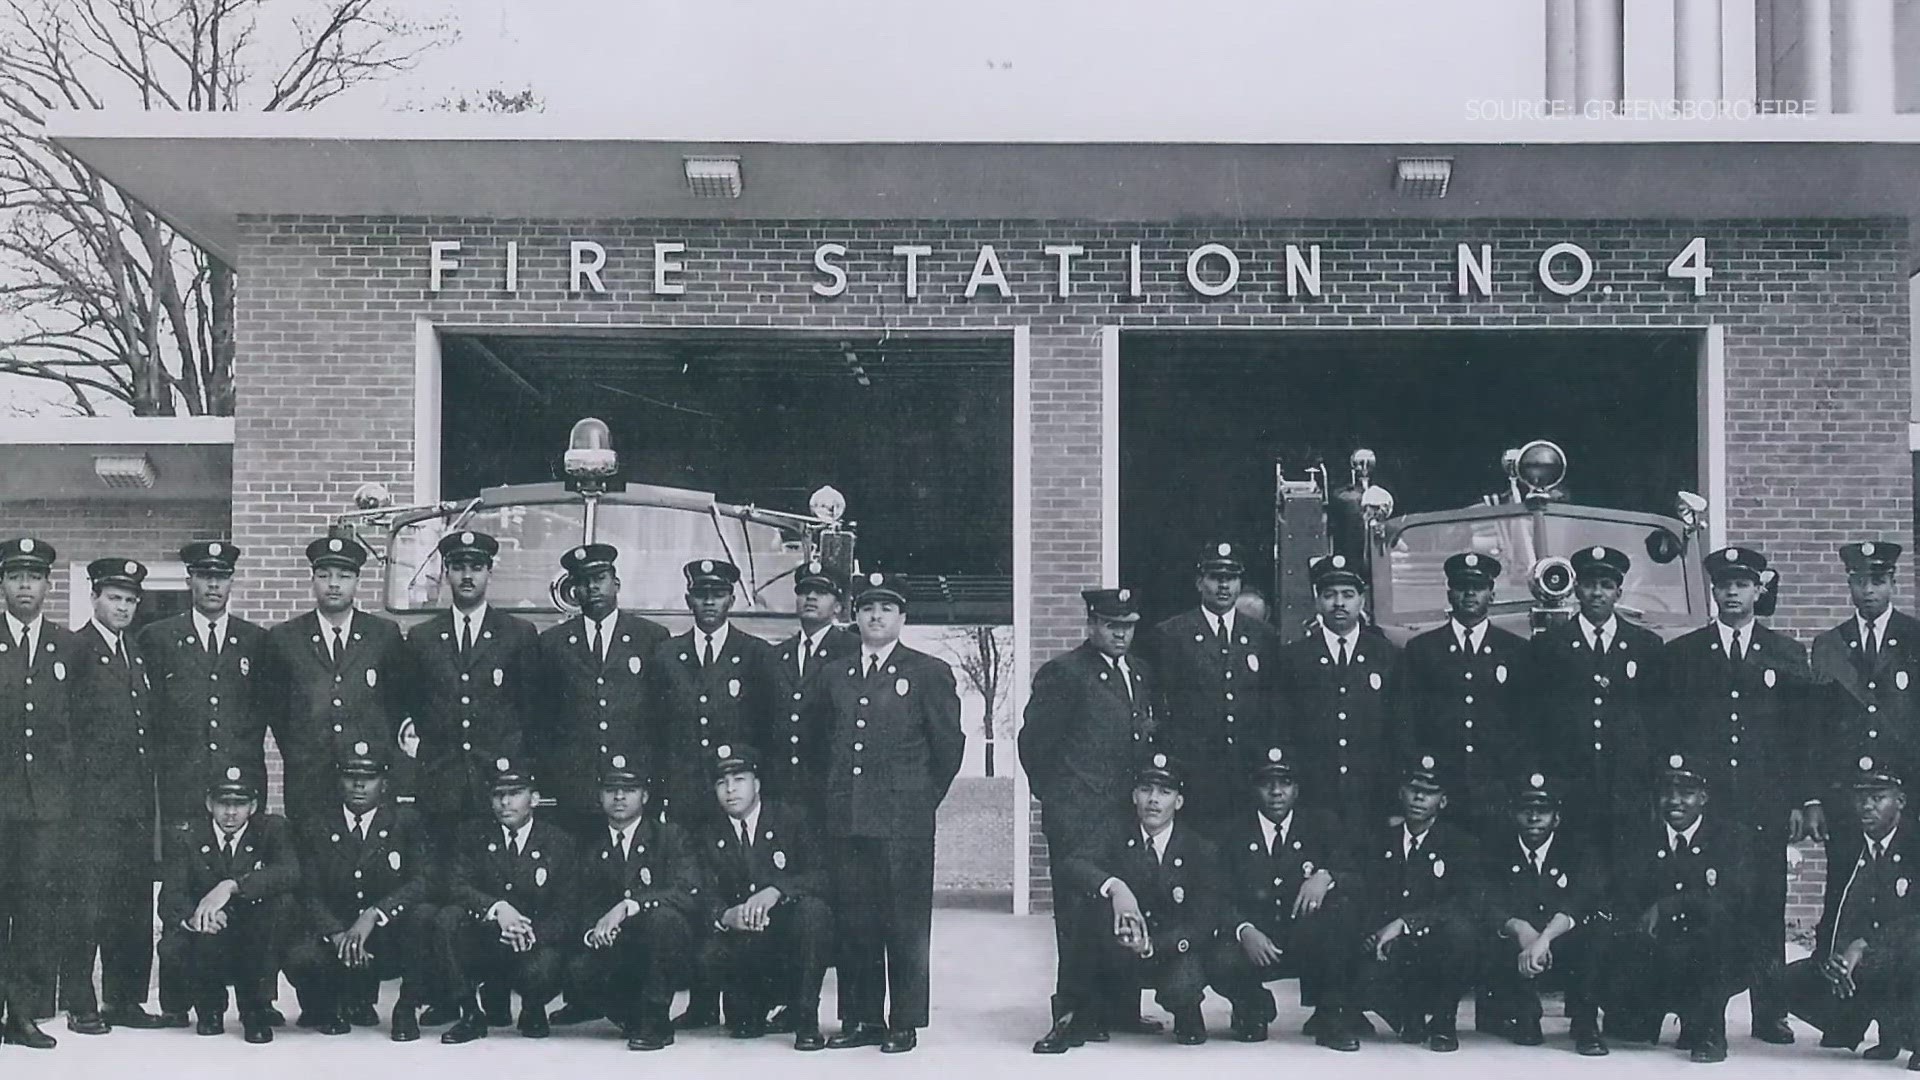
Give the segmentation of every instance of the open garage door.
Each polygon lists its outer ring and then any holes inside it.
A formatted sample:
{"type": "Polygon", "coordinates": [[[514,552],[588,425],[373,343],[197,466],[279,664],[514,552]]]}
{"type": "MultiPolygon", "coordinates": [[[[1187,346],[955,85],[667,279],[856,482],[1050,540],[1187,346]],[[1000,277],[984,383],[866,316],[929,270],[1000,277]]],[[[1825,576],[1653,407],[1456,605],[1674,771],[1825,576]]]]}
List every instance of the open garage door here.
{"type": "MultiPolygon", "coordinates": [[[[1201,541],[1224,536],[1266,551],[1272,543],[1276,461],[1297,480],[1315,463],[1330,467],[1336,485],[1346,481],[1348,454],[1362,445],[1378,453],[1377,479],[1396,495],[1399,513],[1463,506],[1504,487],[1500,452],[1541,437],[1559,443],[1572,460],[1568,486],[1574,502],[1668,514],[1676,489],[1699,490],[1701,333],[1692,330],[1431,330],[1127,332],[1120,339],[1120,550],[1122,578],[1145,590],[1150,618],[1163,618],[1193,604],[1191,553],[1201,541]]],[[[1248,584],[1269,590],[1272,566],[1250,566],[1248,584]]]]}

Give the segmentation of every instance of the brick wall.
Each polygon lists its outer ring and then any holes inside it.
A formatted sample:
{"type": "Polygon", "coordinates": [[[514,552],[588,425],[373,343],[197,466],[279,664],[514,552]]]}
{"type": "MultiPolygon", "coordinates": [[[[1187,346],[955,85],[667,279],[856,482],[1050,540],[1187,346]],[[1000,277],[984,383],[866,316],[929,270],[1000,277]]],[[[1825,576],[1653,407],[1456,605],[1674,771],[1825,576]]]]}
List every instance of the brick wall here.
{"type": "MultiPolygon", "coordinates": [[[[1100,335],[1102,327],[1518,327],[1725,326],[1728,537],[1766,550],[1791,586],[1774,625],[1804,639],[1844,615],[1846,600],[1831,548],[1856,534],[1910,541],[1913,530],[1905,222],[1901,221],[1277,221],[1204,227],[1086,222],[645,221],[267,217],[242,221],[234,531],[253,568],[238,581],[241,609],[275,618],[292,613],[306,596],[298,550],[365,479],[411,490],[414,321],[570,326],[616,324],[870,330],[1031,327],[1033,627],[1025,646],[1032,666],[1075,643],[1082,629],[1077,590],[1100,576],[1100,335]],[[1533,278],[1538,252],[1563,238],[1581,243],[1597,262],[1593,288],[1568,299],[1549,292],[1533,278]],[[1239,289],[1222,298],[1202,298],[1185,285],[1185,253],[1206,241],[1230,245],[1243,262],[1239,289]],[[607,248],[606,296],[567,293],[567,242],[593,239],[607,248]],[[1455,244],[1493,245],[1493,297],[1454,296],[1455,244]],[[1322,244],[1324,296],[1287,298],[1282,247],[1322,244]],[[847,244],[848,292],[835,299],[814,296],[813,247],[829,240],[847,244]],[[1664,270],[1692,236],[1706,235],[1715,276],[1703,298],[1664,270]],[[979,243],[994,243],[1015,293],[962,295],[979,243]],[[653,295],[653,241],[684,241],[684,296],[653,295]],[[428,241],[461,240],[461,268],[437,295],[428,292],[428,241]],[[1056,297],[1052,243],[1082,243],[1073,297],[1056,297]],[[894,244],[925,243],[919,299],[906,300],[894,244]],[[520,292],[501,291],[504,241],[521,242],[520,292]],[[1128,244],[1142,244],[1143,299],[1127,298],[1128,244]]],[[[1035,839],[1036,899],[1045,900],[1044,853],[1035,839]]]]}
{"type": "Polygon", "coordinates": [[[180,546],[191,538],[226,535],[231,527],[231,508],[226,502],[116,502],[101,500],[17,501],[0,499],[0,518],[7,536],[33,536],[53,545],[60,562],[54,574],[45,611],[60,625],[68,624],[68,566],[110,556],[133,558],[149,563],[175,560],[180,546]]]}

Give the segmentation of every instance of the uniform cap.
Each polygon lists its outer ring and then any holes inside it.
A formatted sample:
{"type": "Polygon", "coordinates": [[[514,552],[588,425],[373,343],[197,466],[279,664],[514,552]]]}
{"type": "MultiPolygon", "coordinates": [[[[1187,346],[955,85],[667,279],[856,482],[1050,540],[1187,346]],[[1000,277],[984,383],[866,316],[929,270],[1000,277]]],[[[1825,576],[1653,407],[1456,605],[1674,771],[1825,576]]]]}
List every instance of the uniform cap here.
{"type": "Polygon", "coordinates": [[[29,537],[0,541],[0,571],[16,568],[38,569],[44,572],[50,570],[56,558],[56,549],[46,542],[29,537]]]}
{"type": "Polygon", "coordinates": [[[1863,756],[1858,759],[1851,786],[1858,790],[1904,789],[1904,771],[1890,762],[1882,761],[1870,756],[1863,756]]]}
{"type": "Polygon", "coordinates": [[[1365,588],[1365,582],[1360,573],[1358,561],[1342,553],[1315,557],[1309,564],[1309,573],[1312,589],[1317,590],[1331,585],[1346,584],[1358,588],[1365,588]]]}
{"type": "Polygon", "coordinates": [[[491,562],[497,555],[499,548],[497,539],[486,533],[473,530],[461,530],[444,534],[436,546],[444,563],[460,556],[480,556],[491,562]]]}
{"type": "Polygon", "coordinates": [[[1161,783],[1178,790],[1184,787],[1184,770],[1178,759],[1163,751],[1156,751],[1145,755],[1136,764],[1134,775],[1136,784],[1154,782],[1161,783]]]}
{"type": "Polygon", "coordinates": [[[596,764],[596,782],[603,786],[617,785],[645,785],[647,777],[644,758],[637,750],[620,749],[601,754],[596,764]]]}
{"type": "Polygon", "coordinates": [[[138,561],[113,557],[92,560],[86,569],[93,587],[116,585],[140,591],[148,572],[147,568],[138,561]]]}
{"type": "Polygon", "coordinates": [[[385,775],[390,769],[388,757],[385,751],[385,743],[379,740],[361,740],[339,746],[335,754],[334,767],[337,774],[344,776],[372,777],[385,775]]]}
{"type": "Polygon", "coordinates": [[[602,543],[588,543],[571,548],[561,556],[562,567],[569,574],[579,576],[589,575],[600,569],[614,567],[619,552],[613,545],[602,543]]]}
{"type": "Polygon", "coordinates": [[[1225,540],[1214,540],[1202,545],[1196,560],[1197,571],[1219,570],[1234,573],[1243,573],[1245,566],[1244,552],[1241,546],[1225,540]]]}
{"type": "Polygon", "coordinates": [[[196,570],[217,573],[232,574],[242,550],[227,540],[196,540],[183,545],[179,552],[180,561],[191,571],[196,570]]]}
{"type": "Polygon", "coordinates": [[[1661,778],[1667,781],[1678,781],[1701,787],[1708,787],[1708,780],[1704,768],[1704,763],[1694,757],[1680,753],[1672,753],[1666,759],[1659,771],[1661,778]]]}
{"type": "Polygon", "coordinates": [[[1419,789],[1437,791],[1447,788],[1447,769],[1440,756],[1431,752],[1421,752],[1410,756],[1401,773],[1402,784],[1419,789]]]}
{"type": "Polygon", "coordinates": [[[261,788],[259,781],[245,768],[233,762],[223,762],[208,770],[207,795],[218,801],[252,799],[259,799],[261,788]]]}
{"type": "Polygon", "coordinates": [[[1089,615],[1111,622],[1138,622],[1141,617],[1137,595],[1131,588],[1083,589],[1081,594],[1089,615]]]}
{"type": "Polygon", "coordinates": [[[1768,565],[1766,557],[1752,548],[1728,547],[1715,551],[1706,557],[1706,567],[1710,578],[1716,581],[1736,579],[1744,577],[1760,584],[1768,565]]]}
{"type": "Polygon", "coordinates": [[[1610,547],[1596,546],[1581,549],[1571,554],[1570,561],[1578,579],[1609,574],[1623,581],[1631,565],[1631,559],[1623,552],[1610,547]]]}
{"type": "Polygon", "coordinates": [[[795,580],[795,592],[803,591],[810,586],[826,588],[837,596],[844,596],[846,592],[846,584],[836,572],[819,559],[813,559],[796,571],[795,580]]]}
{"type": "Polygon", "coordinates": [[[1270,778],[1295,779],[1295,756],[1284,748],[1279,746],[1269,746],[1254,753],[1251,771],[1256,781],[1270,778]]]}
{"type": "Polygon", "coordinates": [[[1458,582],[1477,582],[1483,584],[1490,584],[1501,575],[1502,567],[1498,559],[1478,552],[1468,552],[1452,555],[1444,561],[1443,570],[1449,585],[1458,582]]]}
{"type": "Polygon", "coordinates": [[[1838,549],[1840,557],[1849,572],[1857,572],[1873,570],[1886,571],[1894,570],[1904,548],[1898,543],[1879,541],[1868,541],[1843,545],[1838,549]]]}
{"type": "Polygon", "coordinates": [[[857,576],[855,583],[855,606],[857,607],[875,599],[891,599],[905,609],[907,605],[903,575],[888,571],[873,571],[857,576]]]}
{"type": "Polygon", "coordinates": [[[1514,805],[1560,805],[1562,794],[1560,787],[1553,777],[1541,770],[1534,769],[1519,776],[1513,788],[1512,799],[1514,805]]]}
{"type": "Polygon", "coordinates": [[[723,776],[737,772],[753,772],[758,774],[760,766],[760,755],[753,747],[740,743],[724,743],[715,748],[710,770],[711,776],[716,780],[723,776]]]}
{"type": "Polygon", "coordinates": [[[689,591],[696,591],[705,588],[716,588],[722,591],[730,591],[740,579],[740,571],[729,561],[712,559],[692,560],[684,565],[683,571],[689,591]]]}
{"type": "Polygon", "coordinates": [[[306,547],[305,554],[310,566],[315,569],[334,567],[348,569],[358,572],[367,560],[368,553],[365,547],[355,539],[348,537],[330,536],[314,540],[306,547]]]}
{"type": "Polygon", "coordinates": [[[532,787],[536,781],[531,769],[505,756],[495,759],[488,771],[489,787],[495,791],[532,787]]]}

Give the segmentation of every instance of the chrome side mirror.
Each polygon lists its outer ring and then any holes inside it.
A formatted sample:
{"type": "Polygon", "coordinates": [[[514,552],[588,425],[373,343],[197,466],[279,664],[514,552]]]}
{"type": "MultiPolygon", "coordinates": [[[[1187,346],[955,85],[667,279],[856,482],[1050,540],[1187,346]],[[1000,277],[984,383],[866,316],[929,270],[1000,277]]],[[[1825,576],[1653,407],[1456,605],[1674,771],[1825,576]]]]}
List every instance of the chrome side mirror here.
{"type": "Polygon", "coordinates": [[[1707,521],[1706,513],[1708,506],[1707,500],[1702,496],[1694,492],[1682,490],[1677,493],[1676,516],[1690,535],[1705,528],[1707,521]]]}

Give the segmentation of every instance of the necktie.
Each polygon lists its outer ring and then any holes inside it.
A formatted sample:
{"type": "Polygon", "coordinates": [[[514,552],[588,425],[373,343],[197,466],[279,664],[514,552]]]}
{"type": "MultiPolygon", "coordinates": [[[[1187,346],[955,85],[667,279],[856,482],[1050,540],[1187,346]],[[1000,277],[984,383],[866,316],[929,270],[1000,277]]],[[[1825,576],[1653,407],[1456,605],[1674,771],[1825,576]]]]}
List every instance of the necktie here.
{"type": "Polygon", "coordinates": [[[1877,659],[1877,641],[1872,624],[1868,624],[1863,640],[1863,654],[1868,666],[1872,667],[1877,659]]]}
{"type": "Polygon", "coordinates": [[[1872,857],[1875,862],[1879,861],[1884,853],[1885,840],[1878,840],[1870,843],[1869,847],[1872,857]]]}
{"type": "Polygon", "coordinates": [[[472,633],[472,615],[463,615],[463,623],[460,641],[460,650],[462,654],[469,653],[473,646],[472,633]]]}
{"type": "Polygon", "coordinates": [[[713,642],[711,635],[703,635],[703,641],[701,657],[701,667],[710,668],[714,662],[713,642]]]}
{"type": "Polygon", "coordinates": [[[1286,843],[1286,834],[1284,830],[1276,827],[1273,839],[1273,843],[1269,850],[1270,857],[1285,849],[1286,843]]]}
{"type": "Polygon", "coordinates": [[[1745,642],[1745,635],[1743,630],[1735,630],[1733,634],[1732,647],[1732,654],[1734,658],[1743,660],[1746,651],[1745,642]]]}
{"type": "Polygon", "coordinates": [[[628,860],[629,850],[619,829],[613,829],[611,833],[611,842],[614,849],[624,864],[628,860]]]}
{"type": "Polygon", "coordinates": [[[1469,656],[1473,655],[1472,630],[1463,629],[1459,635],[1458,640],[1460,651],[1465,655],[1469,656]]]}
{"type": "Polygon", "coordinates": [[[743,819],[736,823],[743,851],[750,851],[752,846],[752,838],[746,821],[743,819]]]}
{"type": "Polygon", "coordinates": [[[344,652],[345,645],[342,628],[336,626],[331,629],[332,643],[331,651],[333,663],[337,666],[340,662],[344,652]]]}
{"type": "Polygon", "coordinates": [[[1606,636],[1603,630],[1596,628],[1592,641],[1594,651],[1597,656],[1604,656],[1606,652],[1606,636]]]}
{"type": "Polygon", "coordinates": [[[120,639],[115,641],[114,654],[116,659],[124,669],[131,666],[124,648],[124,639],[120,639]]]}
{"type": "Polygon", "coordinates": [[[223,858],[230,866],[235,854],[235,837],[231,834],[224,834],[222,838],[222,850],[223,858]]]}
{"type": "Polygon", "coordinates": [[[604,645],[600,623],[594,621],[592,625],[591,646],[596,661],[604,664],[604,645]]]}
{"type": "Polygon", "coordinates": [[[209,623],[202,638],[203,648],[210,657],[216,653],[216,642],[215,637],[218,628],[216,623],[209,623]]]}
{"type": "Polygon", "coordinates": [[[874,655],[868,655],[865,671],[865,677],[871,679],[878,669],[878,657],[874,655]]]}
{"type": "Polygon", "coordinates": [[[1337,662],[1340,668],[1345,669],[1349,663],[1349,652],[1346,638],[1342,637],[1338,641],[1338,655],[1337,662]]]}
{"type": "Polygon", "coordinates": [[[364,815],[360,816],[355,816],[352,821],[352,830],[359,839],[364,842],[366,838],[366,823],[364,815]]]}
{"type": "Polygon", "coordinates": [[[1676,832],[1670,834],[1670,853],[1677,856],[1680,852],[1683,845],[1684,839],[1683,835],[1676,832]]]}
{"type": "Polygon", "coordinates": [[[1529,850],[1529,859],[1536,875],[1540,874],[1543,869],[1543,857],[1541,853],[1538,849],[1529,850]]]}

